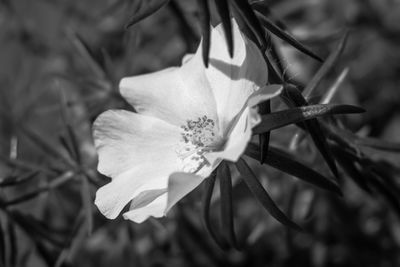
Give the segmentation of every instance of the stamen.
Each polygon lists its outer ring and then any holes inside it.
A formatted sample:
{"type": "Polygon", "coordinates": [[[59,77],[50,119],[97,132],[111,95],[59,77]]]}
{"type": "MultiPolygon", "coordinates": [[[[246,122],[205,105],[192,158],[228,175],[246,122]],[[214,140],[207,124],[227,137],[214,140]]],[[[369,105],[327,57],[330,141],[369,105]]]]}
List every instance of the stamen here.
{"type": "Polygon", "coordinates": [[[183,167],[183,172],[188,172],[195,173],[205,166],[210,164],[204,156],[204,153],[216,151],[220,150],[223,146],[225,142],[223,138],[218,133],[218,128],[217,128],[214,120],[210,119],[206,116],[197,118],[196,120],[187,120],[186,125],[181,126],[183,132],[181,133],[182,137],[182,141],[176,151],[183,167]]]}

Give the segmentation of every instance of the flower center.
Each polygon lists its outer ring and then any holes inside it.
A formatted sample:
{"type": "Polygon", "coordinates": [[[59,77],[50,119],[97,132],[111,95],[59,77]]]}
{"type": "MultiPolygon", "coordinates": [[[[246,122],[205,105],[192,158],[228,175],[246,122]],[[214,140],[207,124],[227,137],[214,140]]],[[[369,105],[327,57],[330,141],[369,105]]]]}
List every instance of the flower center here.
{"type": "Polygon", "coordinates": [[[201,169],[202,167],[210,164],[204,156],[204,153],[221,150],[226,141],[218,133],[218,129],[215,124],[214,120],[210,119],[206,116],[197,118],[197,120],[187,120],[186,125],[181,126],[183,132],[181,133],[182,137],[179,147],[176,151],[183,167],[183,171],[194,173],[201,169]]]}

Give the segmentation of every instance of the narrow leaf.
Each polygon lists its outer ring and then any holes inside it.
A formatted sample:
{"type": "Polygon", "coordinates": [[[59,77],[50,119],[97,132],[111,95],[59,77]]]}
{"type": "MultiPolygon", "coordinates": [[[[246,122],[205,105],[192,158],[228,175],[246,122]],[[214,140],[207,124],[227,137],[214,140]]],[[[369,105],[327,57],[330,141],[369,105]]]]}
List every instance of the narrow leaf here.
{"type": "Polygon", "coordinates": [[[285,30],[287,29],[287,26],[280,20],[275,17],[268,5],[271,3],[267,3],[264,1],[258,1],[256,2],[252,2],[251,5],[254,10],[260,13],[266,17],[270,17],[277,26],[282,29],[285,30]]]}
{"type": "Polygon", "coordinates": [[[7,207],[19,204],[32,199],[38,196],[43,193],[55,188],[59,187],[67,182],[74,176],[74,172],[70,171],[66,172],[60,176],[55,178],[48,184],[40,187],[34,191],[25,194],[19,197],[17,197],[13,199],[0,204],[1,207],[7,207]]]}
{"type": "Polygon", "coordinates": [[[233,44],[234,46],[233,39],[232,28],[230,14],[230,10],[228,2],[228,0],[216,0],[215,2],[217,9],[218,12],[221,18],[222,24],[224,31],[227,44],[229,53],[232,58],[234,49],[233,44]]]}
{"type": "Polygon", "coordinates": [[[169,0],[153,0],[151,1],[144,1],[145,4],[135,13],[131,19],[127,24],[125,27],[128,28],[140,21],[148,17],[159,10],[169,2],[169,0]]]}
{"type": "MultiPolygon", "coordinates": [[[[307,121],[303,123],[303,127],[309,132],[317,148],[327,163],[334,176],[337,177],[338,173],[335,161],[333,157],[328,144],[324,133],[321,128],[319,121],[315,119],[313,120],[307,121]]],[[[308,106],[308,103],[297,87],[290,84],[286,84],[284,88],[284,95],[288,97],[289,101],[289,105],[294,106],[308,106]]]]}
{"type": "Polygon", "coordinates": [[[277,206],[257,178],[251,169],[243,159],[239,159],[236,163],[237,168],[243,177],[244,182],[245,182],[249,189],[252,193],[257,199],[264,208],[277,220],[286,226],[287,226],[299,231],[302,231],[302,228],[288,218],[277,206]]]}
{"type": "Polygon", "coordinates": [[[205,180],[205,192],[203,202],[203,211],[202,209],[204,224],[205,226],[210,235],[215,242],[222,250],[226,250],[227,249],[227,245],[217,236],[212,227],[210,217],[210,208],[211,200],[215,183],[216,179],[216,175],[214,172],[210,177],[205,180]]]}
{"type": "Polygon", "coordinates": [[[347,40],[348,35],[347,31],[340,41],[338,46],[337,47],[329,56],[325,61],[323,64],[304,89],[303,94],[305,98],[309,97],[311,94],[318,86],[322,80],[326,75],[336,64],[336,63],[343,51],[347,40]]]}
{"type": "Polygon", "coordinates": [[[267,49],[268,45],[266,40],[264,36],[264,31],[262,27],[253,10],[247,0],[230,0],[231,3],[234,8],[241,17],[246,23],[256,37],[259,44],[263,52],[267,49]]]}
{"type": "Polygon", "coordinates": [[[219,166],[217,170],[217,176],[220,182],[221,207],[221,211],[222,231],[232,247],[238,249],[234,227],[234,221],[232,199],[232,185],[231,174],[228,166],[226,162],[222,162],[219,166]]]}
{"type": "Polygon", "coordinates": [[[351,156],[348,155],[344,149],[337,145],[333,145],[332,148],[332,152],[333,152],[338,163],[354,182],[356,184],[362,189],[371,195],[372,191],[365,176],[358,170],[351,156]]]}
{"type": "Polygon", "coordinates": [[[318,117],[331,115],[342,114],[346,114],[361,113],[365,110],[357,106],[347,105],[319,104],[317,105],[313,105],[289,109],[271,113],[266,115],[263,115],[261,123],[253,129],[253,134],[258,134],[270,131],[279,128],[283,127],[290,124],[297,123],[307,120],[313,119],[318,117]]]}
{"type": "Polygon", "coordinates": [[[7,187],[12,186],[19,185],[30,180],[31,179],[35,177],[39,174],[39,171],[35,170],[33,171],[29,171],[21,175],[17,176],[9,176],[0,180],[0,187],[7,187]]]}
{"type": "MultiPolygon", "coordinates": [[[[317,172],[310,168],[306,166],[298,160],[295,159],[294,156],[276,147],[270,146],[269,151],[265,159],[264,163],[272,167],[282,171],[298,178],[304,181],[323,189],[337,194],[342,196],[342,192],[336,183],[317,172]]],[[[249,144],[245,154],[250,157],[257,160],[260,154],[260,152],[255,144],[249,144]]]]}
{"type": "MultiPolygon", "coordinates": [[[[259,143],[261,154],[260,152],[260,157],[259,159],[261,164],[264,162],[267,155],[269,146],[270,138],[270,132],[266,132],[259,135],[259,143]]],[[[260,115],[265,115],[271,113],[271,101],[269,100],[260,104],[259,105],[259,111],[260,115]]]]}
{"type": "Polygon", "coordinates": [[[302,44],[298,41],[292,36],[288,33],[281,29],[272,22],[266,17],[260,13],[256,12],[261,20],[262,25],[269,31],[273,34],[277,36],[279,38],[285,41],[297,49],[301,52],[321,62],[323,62],[323,60],[309,49],[302,44]]]}
{"type": "Polygon", "coordinates": [[[210,26],[211,28],[210,21],[210,12],[208,2],[208,0],[199,0],[197,1],[200,12],[199,13],[199,18],[201,26],[202,34],[202,51],[203,61],[206,67],[208,67],[209,61],[210,40],[210,26]]]}
{"type": "Polygon", "coordinates": [[[80,175],[81,185],[81,195],[83,210],[85,215],[87,230],[87,235],[91,235],[93,228],[92,204],[92,202],[90,188],[89,182],[87,177],[83,175],[80,175]]]}

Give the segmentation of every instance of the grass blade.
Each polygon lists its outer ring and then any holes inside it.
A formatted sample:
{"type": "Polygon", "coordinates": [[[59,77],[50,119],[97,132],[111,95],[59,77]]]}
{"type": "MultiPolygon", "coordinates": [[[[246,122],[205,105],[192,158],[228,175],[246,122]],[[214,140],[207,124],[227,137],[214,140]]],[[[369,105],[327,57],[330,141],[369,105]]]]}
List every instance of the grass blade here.
{"type": "Polygon", "coordinates": [[[159,10],[169,2],[169,0],[154,0],[150,1],[144,1],[145,5],[143,6],[137,11],[126,25],[125,27],[128,28],[132,26],[138,22],[148,17],[159,10]]]}

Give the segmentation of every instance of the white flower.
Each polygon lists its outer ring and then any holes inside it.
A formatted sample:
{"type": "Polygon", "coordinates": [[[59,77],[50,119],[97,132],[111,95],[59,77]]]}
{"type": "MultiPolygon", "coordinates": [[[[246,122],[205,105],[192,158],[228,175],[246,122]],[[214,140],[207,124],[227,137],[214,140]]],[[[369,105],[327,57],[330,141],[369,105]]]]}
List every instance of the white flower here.
{"type": "Polygon", "coordinates": [[[276,85],[267,86],[267,67],[258,48],[240,32],[233,19],[234,57],[230,59],[221,25],[213,28],[211,34],[210,63],[208,69],[203,65],[201,48],[193,55],[185,57],[181,67],[175,67],[144,75],[125,78],[120,82],[120,92],[138,113],[121,110],[106,111],[98,117],[94,124],[94,138],[99,157],[98,171],[112,178],[111,182],[102,187],[97,191],[95,203],[105,216],[112,219],[118,215],[127,203],[131,201],[130,210],[123,214],[125,218],[140,223],[150,216],[163,217],[170,207],[200,184],[218,165],[222,160],[237,161],[245,149],[252,135],[251,128],[261,121],[255,106],[260,102],[271,98],[279,94],[281,87],[276,85]]]}

